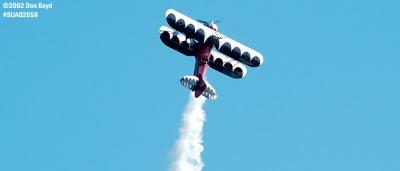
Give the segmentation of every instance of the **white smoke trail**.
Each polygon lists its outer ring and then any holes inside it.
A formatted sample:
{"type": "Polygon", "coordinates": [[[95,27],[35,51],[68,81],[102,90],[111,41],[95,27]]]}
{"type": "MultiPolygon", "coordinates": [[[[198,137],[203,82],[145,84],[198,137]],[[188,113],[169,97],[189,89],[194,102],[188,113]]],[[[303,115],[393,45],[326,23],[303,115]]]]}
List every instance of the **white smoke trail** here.
{"type": "Polygon", "coordinates": [[[186,106],[182,116],[182,125],[180,129],[180,136],[175,145],[174,151],[174,155],[175,159],[171,166],[170,171],[201,171],[204,165],[201,158],[201,154],[204,148],[202,144],[202,133],[203,127],[205,120],[205,113],[202,108],[205,101],[205,99],[202,95],[198,98],[193,97],[195,96],[191,93],[188,103],[186,106]]]}

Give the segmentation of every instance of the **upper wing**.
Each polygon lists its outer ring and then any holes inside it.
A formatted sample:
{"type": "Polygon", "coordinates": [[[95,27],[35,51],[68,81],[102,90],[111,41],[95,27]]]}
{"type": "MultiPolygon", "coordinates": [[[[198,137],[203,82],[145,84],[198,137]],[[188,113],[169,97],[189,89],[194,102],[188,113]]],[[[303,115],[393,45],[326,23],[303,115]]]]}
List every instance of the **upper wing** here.
{"type": "Polygon", "coordinates": [[[169,25],[180,32],[185,33],[187,37],[196,39],[200,42],[212,41],[215,46],[217,50],[232,58],[252,67],[260,66],[263,62],[263,56],[258,52],[230,38],[220,33],[215,31],[204,25],[172,9],[168,9],[166,13],[166,19],[169,25]]]}
{"type": "Polygon", "coordinates": [[[187,56],[194,56],[198,49],[198,44],[196,41],[189,39],[186,38],[185,34],[175,31],[165,26],[161,26],[160,29],[160,38],[164,44],[165,44],[171,48],[176,50],[186,55],[187,56]]]}
{"type": "Polygon", "coordinates": [[[223,54],[213,50],[211,51],[211,55],[208,62],[208,65],[212,68],[230,77],[238,79],[238,78],[242,78],[246,75],[247,71],[246,67],[239,62],[223,54]]]}
{"type": "Polygon", "coordinates": [[[173,28],[180,32],[185,33],[185,35],[189,38],[194,38],[199,41],[203,43],[207,41],[210,37],[210,36],[214,35],[215,31],[200,23],[172,9],[168,9],[166,13],[166,19],[168,24],[173,28]]]}

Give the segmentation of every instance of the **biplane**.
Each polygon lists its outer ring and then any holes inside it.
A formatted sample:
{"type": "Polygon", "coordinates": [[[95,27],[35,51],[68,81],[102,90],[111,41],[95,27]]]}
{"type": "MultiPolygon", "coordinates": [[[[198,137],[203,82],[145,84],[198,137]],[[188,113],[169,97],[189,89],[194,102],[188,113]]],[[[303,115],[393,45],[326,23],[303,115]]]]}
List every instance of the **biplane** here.
{"type": "Polygon", "coordinates": [[[247,74],[247,69],[243,64],[253,67],[259,67],[263,62],[263,56],[258,52],[222,34],[218,32],[218,27],[214,21],[207,22],[199,20],[195,20],[173,9],[168,9],[166,12],[166,18],[167,22],[172,28],[165,26],[160,26],[160,38],[163,43],[169,47],[187,56],[195,56],[195,67],[193,76],[184,76],[179,80],[183,86],[194,92],[196,98],[202,95],[209,99],[216,99],[217,95],[215,89],[205,80],[205,76],[208,65],[213,69],[235,79],[243,78],[247,74]]]}

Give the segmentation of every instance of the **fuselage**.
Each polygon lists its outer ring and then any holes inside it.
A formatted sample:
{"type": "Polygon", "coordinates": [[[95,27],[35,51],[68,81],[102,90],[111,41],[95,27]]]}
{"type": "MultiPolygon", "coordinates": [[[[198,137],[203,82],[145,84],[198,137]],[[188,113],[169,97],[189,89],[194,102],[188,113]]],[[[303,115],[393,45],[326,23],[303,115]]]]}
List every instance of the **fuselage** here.
{"type": "MultiPolygon", "coordinates": [[[[199,79],[198,83],[197,84],[194,89],[196,98],[200,96],[205,90],[207,86],[204,80],[204,77],[206,73],[208,66],[208,61],[210,57],[212,48],[213,48],[213,43],[209,41],[204,42],[206,43],[201,43],[199,47],[199,49],[195,56],[196,60],[194,72],[194,76],[198,77],[199,79]]],[[[217,25],[213,23],[213,21],[210,22],[210,23],[206,25],[208,27],[216,31],[217,31],[217,25]]]]}
{"type": "Polygon", "coordinates": [[[202,44],[199,46],[199,49],[195,56],[196,60],[195,64],[194,75],[195,76],[199,78],[199,80],[197,84],[194,89],[195,93],[195,97],[199,97],[204,91],[206,87],[205,80],[204,82],[204,77],[206,73],[208,66],[208,61],[211,54],[211,49],[212,51],[213,46],[211,43],[207,42],[202,44]]]}

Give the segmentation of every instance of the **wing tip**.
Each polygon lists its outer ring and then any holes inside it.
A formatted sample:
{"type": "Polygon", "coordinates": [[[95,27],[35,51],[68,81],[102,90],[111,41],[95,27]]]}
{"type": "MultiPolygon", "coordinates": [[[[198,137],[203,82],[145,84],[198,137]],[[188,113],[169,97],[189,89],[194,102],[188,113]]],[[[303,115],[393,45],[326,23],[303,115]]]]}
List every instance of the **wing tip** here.
{"type": "Polygon", "coordinates": [[[166,31],[167,32],[169,32],[171,36],[172,34],[171,33],[173,33],[174,31],[174,30],[166,26],[160,26],[159,31],[160,35],[161,34],[166,31]]]}
{"type": "Polygon", "coordinates": [[[166,12],[166,18],[169,14],[173,13],[177,13],[175,12],[177,11],[171,8],[169,9],[167,9],[166,12]]]}
{"type": "Polygon", "coordinates": [[[264,58],[262,54],[259,54],[260,62],[259,66],[261,66],[263,64],[264,60],[264,58]]]}

